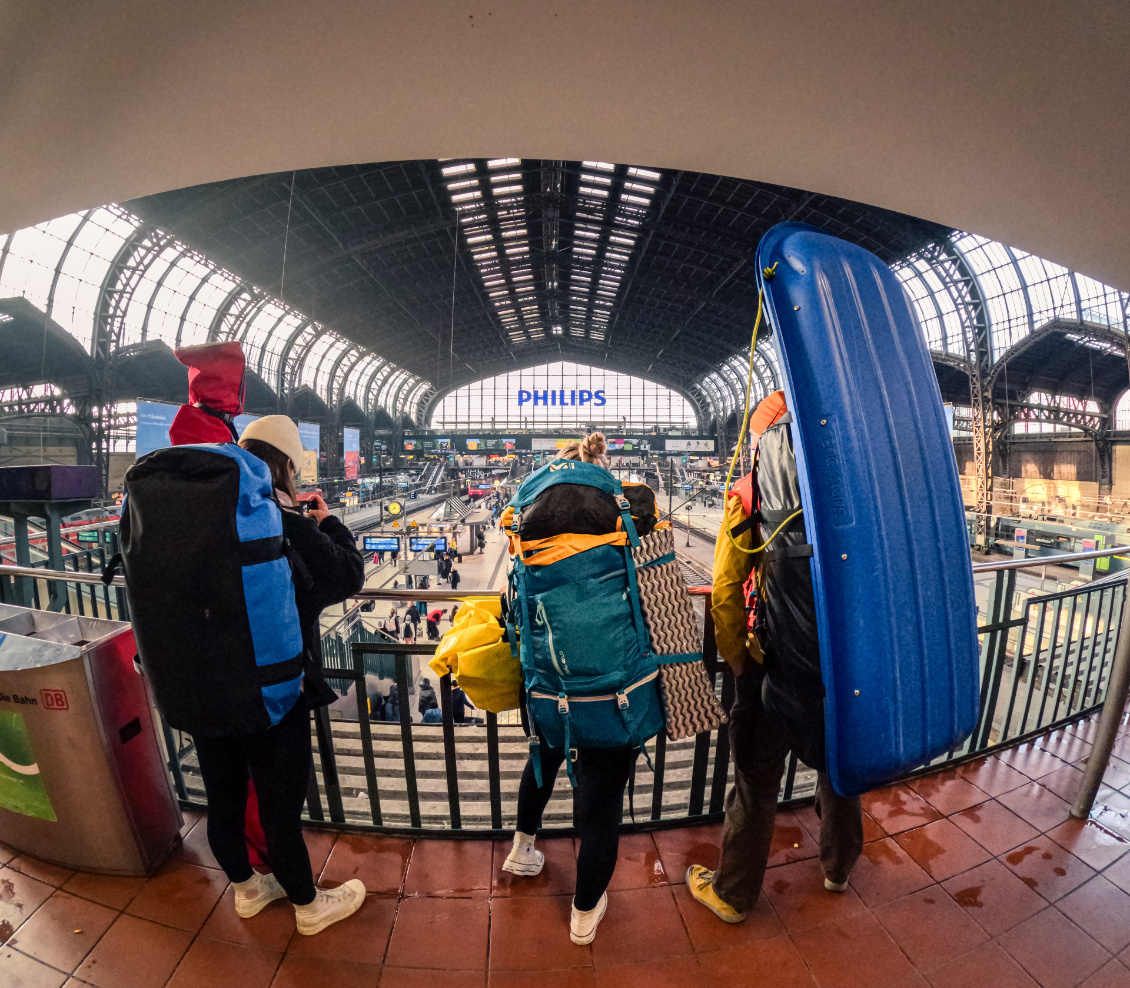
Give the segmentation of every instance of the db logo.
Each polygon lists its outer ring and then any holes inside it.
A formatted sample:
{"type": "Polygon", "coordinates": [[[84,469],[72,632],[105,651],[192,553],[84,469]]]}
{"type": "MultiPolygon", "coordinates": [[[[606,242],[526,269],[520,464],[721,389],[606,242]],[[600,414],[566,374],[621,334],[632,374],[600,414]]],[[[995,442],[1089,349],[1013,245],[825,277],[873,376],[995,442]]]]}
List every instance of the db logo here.
{"type": "Polygon", "coordinates": [[[64,711],[70,709],[65,691],[57,689],[43,689],[40,693],[41,700],[45,709],[49,710],[64,711]]]}

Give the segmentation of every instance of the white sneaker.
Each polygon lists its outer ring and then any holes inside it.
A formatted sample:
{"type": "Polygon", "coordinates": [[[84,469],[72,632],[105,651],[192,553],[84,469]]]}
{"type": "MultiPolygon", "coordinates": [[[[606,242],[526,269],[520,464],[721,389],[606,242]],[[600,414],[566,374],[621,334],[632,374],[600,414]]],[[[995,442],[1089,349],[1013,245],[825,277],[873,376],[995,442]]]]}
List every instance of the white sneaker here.
{"type": "Polygon", "coordinates": [[[348,917],[360,909],[365,900],[366,888],[360,880],[353,879],[334,889],[317,889],[315,899],[307,905],[295,906],[298,933],[305,935],[315,935],[331,925],[348,917]]]}
{"type": "Polygon", "coordinates": [[[513,846],[502,867],[503,871],[522,876],[535,876],[541,872],[544,864],[544,854],[534,849],[535,836],[515,832],[513,846]]]}
{"type": "Polygon", "coordinates": [[[605,892],[594,908],[587,911],[579,911],[574,904],[571,908],[570,935],[572,942],[581,945],[590,944],[595,937],[598,925],[606,912],[608,903],[607,894],[605,892]]]}
{"type": "Polygon", "coordinates": [[[244,882],[232,884],[235,891],[235,909],[240,918],[247,919],[256,915],[269,903],[287,896],[274,874],[262,874],[254,872],[252,878],[244,882]]]}
{"type": "Polygon", "coordinates": [[[846,881],[842,883],[836,883],[825,877],[824,882],[824,886],[826,890],[833,892],[840,893],[844,892],[848,889],[849,883],[846,881]]]}

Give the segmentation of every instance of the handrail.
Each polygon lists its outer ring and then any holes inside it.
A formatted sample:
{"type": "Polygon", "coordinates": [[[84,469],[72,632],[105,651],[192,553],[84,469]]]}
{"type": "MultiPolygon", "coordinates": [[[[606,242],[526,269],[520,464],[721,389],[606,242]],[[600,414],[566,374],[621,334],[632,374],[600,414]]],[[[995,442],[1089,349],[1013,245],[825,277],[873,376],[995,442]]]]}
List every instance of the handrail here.
{"type": "MultiPolygon", "coordinates": [[[[1099,550],[1023,559],[1005,560],[997,562],[974,564],[972,568],[974,573],[1042,567],[1061,563],[1103,558],[1130,551],[1130,546],[1117,546],[1099,550]]],[[[352,595],[351,599],[367,600],[436,601],[451,600],[495,594],[497,589],[455,591],[449,590],[410,590],[403,588],[398,590],[380,589],[363,589],[352,595]]],[[[21,576],[88,584],[102,584],[101,574],[0,564],[0,576],[21,576]]],[[[111,585],[117,587],[125,587],[124,577],[115,576],[111,585]]],[[[708,592],[709,588],[695,587],[690,592],[708,592]]]]}
{"type": "Polygon", "coordinates": [[[1130,546],[1116,546],[1098,550],[1094,550],[1076,553],[1070,553],[1024,559],[1016,559],[985,563],[974,564],[972,568],[974,573],[989,572],[1052,565],[1057,565],[1061,563],[1103,558],[1130,551],[1130,546]]]}

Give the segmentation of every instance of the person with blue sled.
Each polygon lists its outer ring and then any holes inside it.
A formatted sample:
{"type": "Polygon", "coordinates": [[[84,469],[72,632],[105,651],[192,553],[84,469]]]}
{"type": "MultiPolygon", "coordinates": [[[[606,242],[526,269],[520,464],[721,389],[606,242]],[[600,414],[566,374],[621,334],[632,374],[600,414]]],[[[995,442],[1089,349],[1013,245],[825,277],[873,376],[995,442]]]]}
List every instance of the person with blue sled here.
{"type": "Polygon", "coordinates": [[[685,875],[691,895],[727,923],[739,923],[754,906],[761,891],[772,843],[781,781],[789,751],[818,773],[815,810],[821,821],[820,856],[827,891],[843,892],[863,846],[861,798],[841,796],[834,791],[825,770],[824,694],[809,562],[812,551],[805,534],[788,411],[783,392],[776,391],[760,403],[749,422],[755,469],[727,492],[724,518],[716,543],[713,571],[712,611],[718,651],[734,671],[736,694],[730,713],[729,739],[734,762],[734,783],[729,792],[718,867],[713,871],[694,863],[685,875]]]}

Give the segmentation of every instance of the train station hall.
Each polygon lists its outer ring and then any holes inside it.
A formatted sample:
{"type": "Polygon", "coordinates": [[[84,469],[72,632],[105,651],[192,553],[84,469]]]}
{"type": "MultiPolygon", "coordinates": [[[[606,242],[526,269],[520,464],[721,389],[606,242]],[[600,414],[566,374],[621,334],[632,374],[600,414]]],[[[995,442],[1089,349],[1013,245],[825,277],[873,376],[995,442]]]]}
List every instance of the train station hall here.
{"type": "Polygon", "coordinates": [[[0,988],[707,988],[1130,988],[1130,122],[1130,18],[1121,2],[843,3],[443,0],[426,2],[0,3],[0,988]]]}

